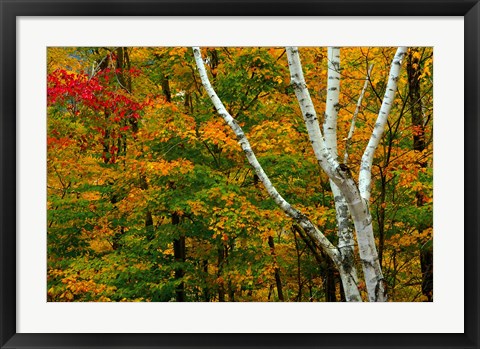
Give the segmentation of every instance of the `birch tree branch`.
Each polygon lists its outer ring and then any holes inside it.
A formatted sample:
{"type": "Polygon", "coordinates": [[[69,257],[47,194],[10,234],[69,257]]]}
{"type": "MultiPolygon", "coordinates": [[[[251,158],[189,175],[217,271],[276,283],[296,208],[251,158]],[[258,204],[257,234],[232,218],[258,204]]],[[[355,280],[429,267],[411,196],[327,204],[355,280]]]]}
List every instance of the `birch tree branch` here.
{"type": "Polygon", "coordinates": [[[259,179],[266,189],[269,195],[280,208],[289,216],[298,222],[305,232],[315,239],[318,243],[335,263],[338,264],[340,260],[338,250],[323,234],[307,217],[288,203],[280,194],[273,185],[261,166],[256,157],[244,132],[234,118],[229,114],[210,83],[204,64],[199,47],[193,47],[193,51],[196,63],[202,83],[206,91],[217,111],[227,124],[234,132],[240,145],[246,156],[248,161],[255,171],[259,179]]]}
{"type": "Polygon", "coordinates": [[[326,146],[327,148],[336,159],[337,156],[337,119],[339,107],[340,76],[340,47],[328,47],[328,72],[327,95],[325,115],[323,128],[326,146]]]}
{"type": "MultiPolygon", "coordinates": [[[[328,47],[328,63],[327,86],[327,91],[325,115],[323,129],[327,149],[336,160],[338,158],[337,143],[337,123],[339,107],[340,85],[340,71],[341,67],[340,62],[340,47],[328,47]]],[[[336,213],[338,244],[338,248],[342,256],[342,265],[348,270],[356,285],[358,279],[355,265],[354,254],[355,241],[353,235],[353,223],[351,219],[347,201],[338,186],[330,179],[330,186],[333,194],[336,213]]],[[[344,288],[348,287],[352,290],[354,286],[344,283],[344,288]]],[[[349,294],[353,294],[350,290],[349,294]]]]}
{"type": "Polygon", "coordinates": [[[327,173],[330,179],[342,180],[341,179],[336,171],[339,165],[333,154],[328,150],[320,128],[316,112],[313,105],[304,77],[297,47],[287,47],[287,56],[289,64],[291,83],[295,91],[296,96],[299,103],[306,126],[310,142],[314,151],[315,156],[323,170],[327,173]]]}
{"type": "Polygon", "coordinates": [[[365,79],[365,82],[358,100],[357,103],[356,108],[353,115],[350,129],[346,140],[344,158],[344,164],[348,164],[349,151],[350,145],[351,147],[351,142],[355,128],[356,119],[360,109],[364,94],[368,85],[370,75],[374,65],[370,65],[368,69],[367,75],[365,79]]]}
{"type": "Polygon", "coordinates": [[[362,157],[359,178],[359,187],[362,198],[367,202],[369,201],[371,193],[371,172],[374,154],[378,146],[383,133],[393,103],[401,68],[402,61],[406,53],[407,47],[399,47],[397,50],[392,62],[387,85],[385,93],[379,113],[373,130],[368,144],[362,157]]]}

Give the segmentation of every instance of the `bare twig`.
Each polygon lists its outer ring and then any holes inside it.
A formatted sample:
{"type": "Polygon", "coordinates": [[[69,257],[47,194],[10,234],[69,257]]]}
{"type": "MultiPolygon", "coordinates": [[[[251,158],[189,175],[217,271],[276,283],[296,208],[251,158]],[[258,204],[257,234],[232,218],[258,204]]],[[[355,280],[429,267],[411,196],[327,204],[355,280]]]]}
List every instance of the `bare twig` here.
{"type": "Polygon", "coordinates": [[[351,145],[351,142],[355,128],[356,119],[361,106],[362,101],[366,88],[367,88],[372,69],[373,69],[372,63],[369,67],[363,88],[359,97],[354,114],[353,115],[351,125],[348,136],[347,135],[346,141],[344,159],[344,164],[347,164],[348,160],[348,156],[349,149],[351,145]]]}

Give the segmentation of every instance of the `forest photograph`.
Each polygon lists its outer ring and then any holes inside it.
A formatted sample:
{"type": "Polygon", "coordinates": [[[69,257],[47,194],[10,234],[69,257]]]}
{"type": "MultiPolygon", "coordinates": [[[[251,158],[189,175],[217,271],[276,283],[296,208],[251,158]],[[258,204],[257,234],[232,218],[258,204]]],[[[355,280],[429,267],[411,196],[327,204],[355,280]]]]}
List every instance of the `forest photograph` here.
{"type": "Polygon", "coordinates": [[[434,302],[433,199],[433,47],[47,47],[47,59],[47,256],[47,302],[434,302]]]}

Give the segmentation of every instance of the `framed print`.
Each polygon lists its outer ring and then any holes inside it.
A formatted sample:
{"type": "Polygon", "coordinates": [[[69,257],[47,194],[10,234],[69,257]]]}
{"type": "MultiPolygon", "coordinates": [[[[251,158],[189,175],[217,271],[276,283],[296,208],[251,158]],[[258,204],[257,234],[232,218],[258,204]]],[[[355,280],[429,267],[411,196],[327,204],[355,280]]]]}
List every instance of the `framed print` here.
{"type": "Polygon", "coordinates": [[[363,1],[238,2],[226,1],[115,1],[1,2],[2,28],[1,141],[1,348],[52,347],[327,347],[478,347],[478,250],[477,221],[479,6],[477,1],[363,1]]]}

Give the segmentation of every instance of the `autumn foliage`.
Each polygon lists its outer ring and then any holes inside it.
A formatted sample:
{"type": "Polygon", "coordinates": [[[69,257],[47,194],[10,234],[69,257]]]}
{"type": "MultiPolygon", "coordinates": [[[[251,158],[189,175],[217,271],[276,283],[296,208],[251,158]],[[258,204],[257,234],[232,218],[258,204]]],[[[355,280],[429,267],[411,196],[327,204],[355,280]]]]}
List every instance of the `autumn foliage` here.
{"type": "MultiPolygon", "coordinates": [[[[217,114],[201,85],[190,47],[106,48],[49,48],[47,85],[48,117],[48,203],[48,301],[342,301],[344,297],[338,273],[330,260],[270,198],[247,162],[234,134],[217,114]]],[[[370,204],[380,261],[387,284],[390,301],[431,301],[433,297],[433,92],[433,48],[410,48],[404,63],[394,105],[373,163],[373,186],[370,204]]],[[[285,198],[309,216],[331,241],[337,241],[335,208],[328,178],[318,165],[309,143],[306,129],[289,78],[288,64],[284,48],[210,48],[202,49],[210,79],[228,111],[244,129],[255,153],[269,177],[285,198]]],[[[348,134],[359,96],[366,78],[368,83],[355,123],[356,128],[348,149],[348,162],[354,178],[358,178],[359,163],[380,108],[395,47],[352,48],[342,48],[342,70],[338,120],[338,155],[343,160],[348,134]]],[[[327,48],[300,48],[306,82],[318,111],[324,110],[327,81],[327,48]]],[[[358,284],[362,297],[366,297],[364,285],[358,284]]]]}

